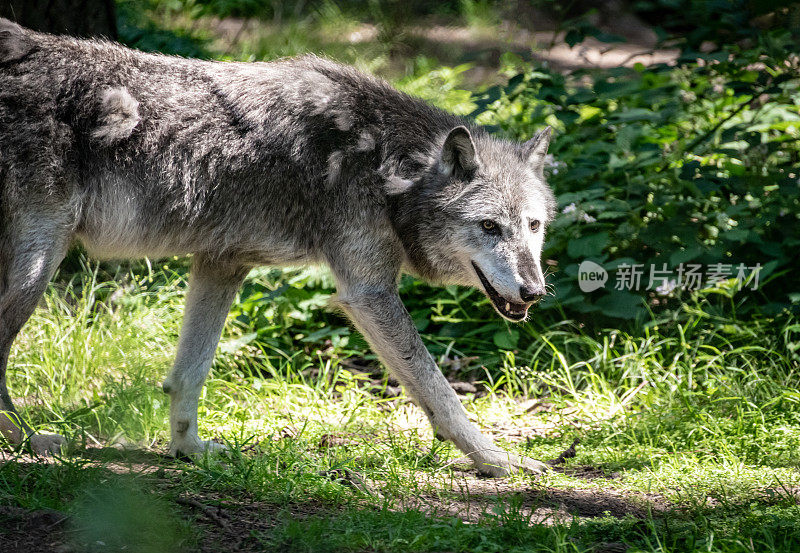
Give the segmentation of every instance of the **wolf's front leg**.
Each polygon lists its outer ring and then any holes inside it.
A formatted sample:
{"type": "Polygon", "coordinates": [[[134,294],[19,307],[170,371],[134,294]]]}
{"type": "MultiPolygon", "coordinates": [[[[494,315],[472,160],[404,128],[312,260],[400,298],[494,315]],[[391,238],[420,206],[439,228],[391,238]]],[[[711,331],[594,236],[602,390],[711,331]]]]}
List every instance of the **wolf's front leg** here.
{"type": "Polygon", "coordinates": [[[521,469],[527,472],[541,472],[548,467],[544,463],[508,453],[497,447],[490,438],[484,435],[468,419],[458,398],[426,349],[395,289],[362,290],[345,287],[338,301],[359,329],[366,337],[378,355],[424,410],[437,433],[454,442],[457,447],[471,458],[480,472],[494,476],[506,476],[510,471],[521,469]]]}
{"type": "Polygon", "coordinates": [[[196,256],[193,262],[182,327],[174,368],[162,386],[165,392],[170,395],[170,415],[171,437],[169,452],[173,455],[192,455],[224,447],[211,441],[201,441],[198,435],[197,415],[198,399],[204,382],[210,369],[226,318],[235,295],[247,271],[240,266],[209,261],[202,256],[196,256]]]}

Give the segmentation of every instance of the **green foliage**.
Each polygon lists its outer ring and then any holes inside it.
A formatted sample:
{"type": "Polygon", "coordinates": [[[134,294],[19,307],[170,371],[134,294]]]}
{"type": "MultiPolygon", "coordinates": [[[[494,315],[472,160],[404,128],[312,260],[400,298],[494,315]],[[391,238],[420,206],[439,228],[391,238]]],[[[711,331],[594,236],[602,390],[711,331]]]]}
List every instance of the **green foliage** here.
{"type": "Polygon", "coordinates": [[[463,89],[463,74],[473,67],[469,64],[464,64],[454,67],[437,66],[434,60],[423,57],[416,58],[412,67],[412,74],[399,80],[396,84],[400,89],[409,94],[420,97],[443,109],[447,110],[458,115],[466,116],[473,112],[476,106],[471,92],[463,89]]]}
{"type": "Polygon", "coordinates": [[[655,27],[663,37],[679,37],[687,47],[698,51],[704,43],[723,44],[730,44],[738,42],[746,45],[756,41],[764,30],[771,29],[791,30],[795,35],[800,29],[800,3],[792,0],[715,0],[698,2],[693,0],[638,0],[635,4],[635,10],[638,16],[655,27]]]}
{"type": "Polygon", "coordinates": [[[750,48],[735,43],[706,54],[684,49],[675,66],[664,65],[575,72],[568,77],[542,67],[531,67],[511,78],[507,85],[488,90],[475,113],[480,122],[495,126],[522,140],[546,124],[555,127],[555,136],[551,150],[555,163],[548,181],[556,188],[561,214],[549,230],[546,254],[559,268],[551,278],[556,295],[544,304],[576,317],[636,317],[657,306],[678,306],[686,297],[677,290],[663,298],[654,292],[659,280],[644,295],[644,302],[627,289],[616,290],[613,275],[605,289],[586,295],[577,288],[578,264],[586,258],[612,269],[624,262],[644,264],[642,290],[649,284],[649,267],[676,269],[680,263],[725,264],[735,278],[740,263],[749,268],[761,264],[758,292],[730,285],[722,294],[742,314],[758,309],[772,315],[798,302],[796,247],[800,246],[800,189],[797,170],[800,129],[800,104],[796,62],[797,40],[785,31],[761,33],[750,48]]]}

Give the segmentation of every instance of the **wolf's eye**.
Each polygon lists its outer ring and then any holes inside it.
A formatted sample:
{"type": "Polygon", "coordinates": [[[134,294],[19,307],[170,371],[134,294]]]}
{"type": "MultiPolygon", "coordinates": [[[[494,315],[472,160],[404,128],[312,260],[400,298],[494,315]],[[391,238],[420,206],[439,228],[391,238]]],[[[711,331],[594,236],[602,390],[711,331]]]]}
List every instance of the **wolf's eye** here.
{"type": "Polygon", "coordinates": [[[530,222],[530,228],[532,232],[536,232],[539,230],[540,226],[540,221],[538,220],[534,220],[530,222]]]}
{"type": "Polygon", "coordinates": [[[489,220],[483,220],[481,223],[481,227],[486,233],[491,234],[497,234],[499,231],[497,224],[493,221],[489,220]]]}

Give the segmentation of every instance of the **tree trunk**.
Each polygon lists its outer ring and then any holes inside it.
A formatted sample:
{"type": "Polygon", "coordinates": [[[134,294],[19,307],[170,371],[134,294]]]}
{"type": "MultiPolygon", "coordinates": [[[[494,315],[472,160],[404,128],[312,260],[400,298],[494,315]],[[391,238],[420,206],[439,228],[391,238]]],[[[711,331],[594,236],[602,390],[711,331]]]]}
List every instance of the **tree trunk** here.
{"type": "Polygon", "coordinates": [[[116,16],[114,0],[0,0],[0,16],[7,18],[33,30],[59,34],[66,34],[83,37],[102,36],[112,39],[117,39],[116,16]]]}

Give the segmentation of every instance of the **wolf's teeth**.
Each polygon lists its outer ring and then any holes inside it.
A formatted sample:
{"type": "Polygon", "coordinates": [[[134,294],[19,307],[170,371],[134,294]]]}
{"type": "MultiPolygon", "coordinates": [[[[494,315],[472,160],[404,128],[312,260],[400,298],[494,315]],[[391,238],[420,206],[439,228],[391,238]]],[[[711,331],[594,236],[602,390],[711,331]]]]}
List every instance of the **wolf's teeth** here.
{"type": "Polygon", "coordinates": [[[511,307],[510,302],[506,302],[505,307],[506,310],[509,311],[511,310],[511,307]]]}

